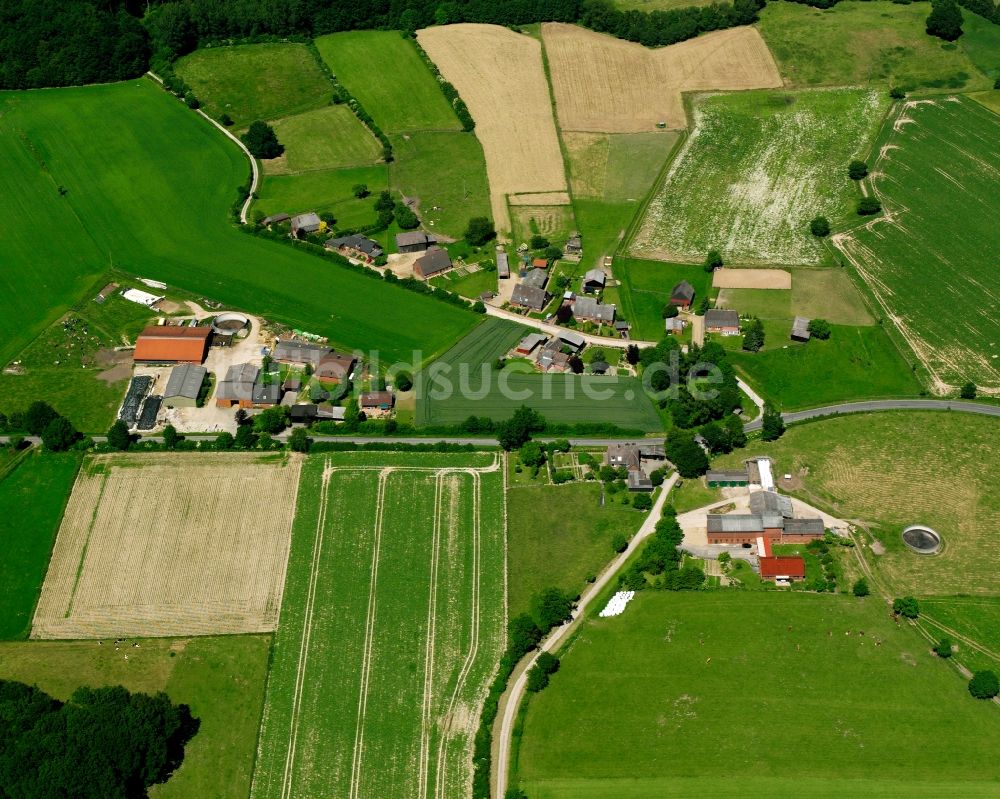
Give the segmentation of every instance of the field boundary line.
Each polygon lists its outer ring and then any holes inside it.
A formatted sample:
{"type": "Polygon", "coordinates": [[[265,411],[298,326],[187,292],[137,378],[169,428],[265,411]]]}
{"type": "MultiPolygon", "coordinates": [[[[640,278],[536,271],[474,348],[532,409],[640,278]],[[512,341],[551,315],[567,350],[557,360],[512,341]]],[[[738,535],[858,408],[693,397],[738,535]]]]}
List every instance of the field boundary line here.
{"type": "Polygon", "coordinates": [[[424,668],[424,687],[422,701],[422,713],[419,773],[419,799],[426,799],[428,791],[431,724],[432,722],[434,649],[436,637],[436,623],[437,587],[443,506],[444,480],[445,472],[440,471],[435,478],[435,492],[428,607],[426,633],[424,668]]]}
{"type": "Polygon", "coordinates": [[[368,689],[370,679],[377,600],[378,567],[382,529],[384,518],[386,487],[389,475],[394,471],[393,467],[382,467],[380,471],[377,497],[371,574],[369,588],[369,594],[358,706],[349,797],[355,799],[359,796],[361,776],[361,764],[364,746],[364,725],[367,707],[368,689]]]}
{"type": "Polygon", "coordinates": [[[921,612],[919,619],[947,633],[966,645],[999,662],[1000,662],[1000,653],[996,653],[979,643],[974,639],[967,636],[949,627],[923,612],[921,612]]]}
{"type": "Polygon", "coordinates": [[[301,707],[312,627],[312,619],[314,610],[326,516],[329,486],[332,475],[329,457],[324,464],[320,493],[320,502],[310,566],[310,574],[297,669],[293,697],[289,736],[289,744],[284,769],[281,794],[282,799],[291,799],[294,767],[294,762],[298,733],[298,719],[301,707]]]}
{"type": "MultiPolygon", "coordinates": [[[[97,517],[106,487],[108,475],[106,472],[100,474],[101,483],[96,502],[92,511],[86,538],[83,543],[68,603],[63,618],[68,620],[72,613],[79,584],[83,574],[86,558],[97,517]]],[[[73,495],[71,490],[70,497],[73,495]]],[[[74,489],[76,484],[74,481],[74,489]]]]}

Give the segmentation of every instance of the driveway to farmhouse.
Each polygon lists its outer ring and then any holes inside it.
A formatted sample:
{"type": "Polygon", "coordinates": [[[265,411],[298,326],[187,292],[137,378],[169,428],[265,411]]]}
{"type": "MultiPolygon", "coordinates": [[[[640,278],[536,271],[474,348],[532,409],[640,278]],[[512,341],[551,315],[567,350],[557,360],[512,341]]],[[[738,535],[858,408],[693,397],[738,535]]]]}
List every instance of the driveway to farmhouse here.
{"type": "MultiPolygon", "coordinates": [[[[558,335],[567,331],[577,333],[577,331],[540,320],[528,318],[519,314],[486,304],[487,315],[516,322],[525,326],[534,328],[550,335],[558,335]]],[[[643,340],[623,339],[615,337],[596,336],[591,334],[578,333],[588,344],[623,349],[633,344],[641,348],[655,346],[656,342],[643,340]]]]}

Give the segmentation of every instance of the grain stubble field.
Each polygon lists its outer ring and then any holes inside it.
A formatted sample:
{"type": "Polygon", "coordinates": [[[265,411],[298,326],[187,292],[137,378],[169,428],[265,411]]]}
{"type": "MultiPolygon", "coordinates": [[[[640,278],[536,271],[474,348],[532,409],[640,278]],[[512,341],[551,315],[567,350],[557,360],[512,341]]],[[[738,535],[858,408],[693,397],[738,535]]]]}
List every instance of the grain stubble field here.
{"type": "Polygon", "coordinates": [[[505,520],[502,471],[496,455],[383,455],[356,453],[313,459],[306,464],[281,625],[277,635],[252,795],[254,799],[316,795],[321,791],[348,797],[416,796],[455,797],[467,794],[471,779],[471,746],[486,689],[503,645],[505,593],[505,520]]]}
{"type": "Polygon", "coordinates": [[[651,132],[661,122],[671,129],[684,129],[687,125],[681,92],[699,90],[739,90],[782,87],[782,80],[768,48],[755,27],[740,27],[712,32],[675,45],[654,49],[565,23],[544,23],[541,28],[550,69],[560,125],[564,130],[617,133],[651,132]]]}
{"type": "Polygon", "coordinates": [[[32,638],[102,638],[122,636],[161,636],[272,631],[280,609],[301,460],[233,454],[167,454],[95,456],[82,467],[62,522],[34,618],[32,638]]]}
{"type": "Polygon", "coordinates": [[[443,76],[456,87],[476,121],[476,134],[483,145],[490,185],[492,213],[498,230],[511,231],[511,224],[507,208],[507,194],[567,192],[567,184],[548,86],[543,69],[541,44],[535,39],[496,25],[458,24],[425,29],[418,32],[418,41],[439,68],[443,76]]]}

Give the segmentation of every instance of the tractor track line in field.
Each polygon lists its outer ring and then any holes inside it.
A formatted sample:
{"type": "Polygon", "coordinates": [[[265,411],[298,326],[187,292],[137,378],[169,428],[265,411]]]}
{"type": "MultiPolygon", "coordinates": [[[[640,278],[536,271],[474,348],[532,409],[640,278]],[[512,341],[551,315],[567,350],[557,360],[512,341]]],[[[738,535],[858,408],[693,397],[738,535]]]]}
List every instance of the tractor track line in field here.
{"type": "Polygon", "coordinates": [[[361,676],[350,788],[349,795],[350,799],[357,799],[360,793],[361,767],[364,745],[364,726],[367,707],[368,689],[370,679],[376,611],[378,571],[381,537],[384,516],[386,488],[389,475],[395,470],[391,467],[380,469],[376,509],[372,563],[361,676]]]}
{"type": "Polygon", "coordinates": [[[443,507],[444,480],[445,472],[441,471],[436,476],[429,590],[424,669],[424,688],[423,692],[419,772],[419,799],[426,799],[428,791],[429,775],[430,740],[432,723],[434,654],[436,633],[436,624],[437,586],[443,507]]]}
{"type": "Polygon", "coordinates": [[[293,795],[292,790],[295,754],[298,734],[298,720],[301,706],[312,628],[312,619],[314,610],[327,508],[327,502],[332,471],[329,458],[324,465],[320,494],[320,503],[315,535],[307,596],[293,698],[288,747],[283,777],[281,795],[282,799],[290,799],[293,795]]]}
{"type": "Polygon", "coordinates": [[[475,470],[467,470],[473,476],[473,552],[470,648],[457,680],[445,713],[445,726],[439,739],[435,788],[435,799],[441,799],[445,790],[445,764],[449,734],[452,728],[454,708],[478,654],[480,626],[481,533],[481,474],[475,470]]]}

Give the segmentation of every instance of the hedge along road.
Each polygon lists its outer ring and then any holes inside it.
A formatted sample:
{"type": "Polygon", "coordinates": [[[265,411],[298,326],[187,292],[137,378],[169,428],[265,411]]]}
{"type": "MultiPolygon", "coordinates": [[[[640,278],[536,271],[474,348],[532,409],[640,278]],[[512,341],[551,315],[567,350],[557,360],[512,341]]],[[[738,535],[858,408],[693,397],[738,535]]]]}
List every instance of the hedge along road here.
{"type": "MultiPolygon", "coordinates": [[[[787,424],[828,416],[891,410],[931,410],[954,411],[992,416],[1000,416],[1000,406],[948,400],[908,400],[877,400],[838,404],[782,414],[783,421],[787,424]]],[[[751,432],[761,429],[763,420],[757,419],[745,425],[745,432],[751,432]]]]}
{"type": "MultiPolygon", "coordinates": [[[[259,167],[256,159],[249,151],[242,141],[223,126],[199,108],[195,111],[213,125],[238,146],[247,157],[251,165],[252,177],[248,193],[240,213],[240,220],[243,225],[248,223],[248,213],[259,184],[259,167]]],[[[163,82],[162,78],[148,70],[147,75],[162,86],[163,82]]]]}

